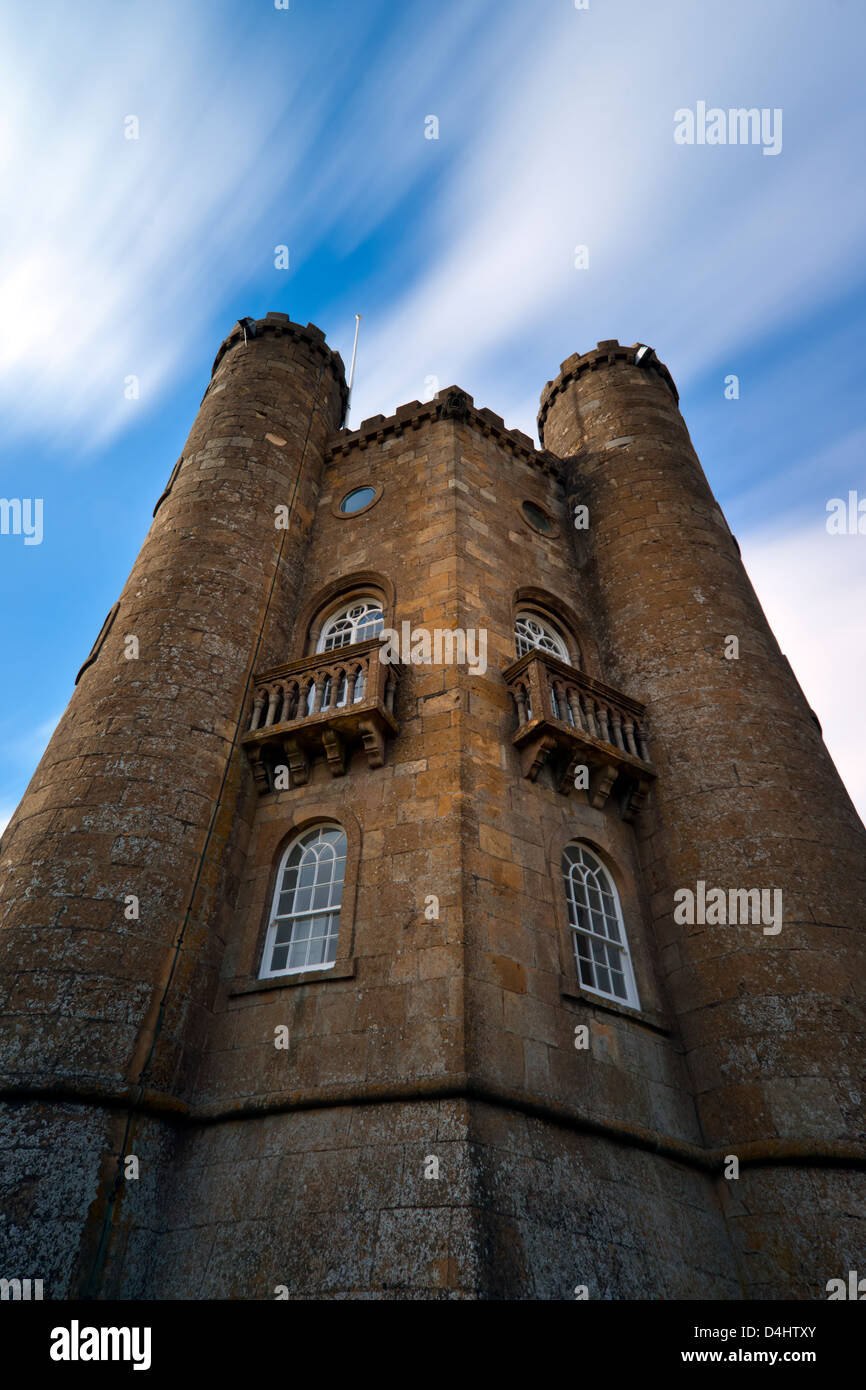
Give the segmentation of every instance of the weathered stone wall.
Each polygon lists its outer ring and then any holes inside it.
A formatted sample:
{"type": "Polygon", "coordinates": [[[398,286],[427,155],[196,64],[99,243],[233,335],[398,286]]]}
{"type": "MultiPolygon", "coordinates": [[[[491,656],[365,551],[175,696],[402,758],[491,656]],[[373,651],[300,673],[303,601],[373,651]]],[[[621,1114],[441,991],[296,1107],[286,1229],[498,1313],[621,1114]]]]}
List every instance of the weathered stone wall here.
{"type": "Polygon", "coordinates": [[[602,343],[597,352],[569,360],[543,398],[541,417],[546,445],[569,457],[569,494],[589,506],[592,562],[601,597],[599,633],[614,681],[649,703],[659,778],[641,827],[642,855],[662,966],[690,1057],[706,1140],[710,1143],[786,1138],[864,1139],[863,1107],[856,1092],[866,1021],[866,837],[788,665],[778,649],[694,452],[664,370],[635,366],[633,351],[602,343]],[[761,926],[676,925],[673,891],[699,881],[724,888],[778,888],[783,892],[784,924],[778,935],[765,935],[761,926]],[[726,638],[739,639],[739,658],[725,659],[726,638]]]}
{"type": "Polygon", "coordinates": [[[212,385],[98,657],[87,669],[3,843],[4,1124],[10,1274],[48,1278],[47,1297],[82,1290],[103,1238],[105,1261],[92,1293],[127,1298],[273,1298],[280,1284],[295,1298],[570,1298],[585,1283],[592,1298],[821,1298],[827,1280],[855,1267],[862,1194],[862,830],[761,612],[692,450],[665,370],[611,344],[568,364],[542,400],[543,451],[455,388],[342,432],[342,372],[318,333],[271,314],[244,343],[238,327],[219,353],[212,385]],[[402,669],[383,767],[360,744],[348,745],[344,776],[323,748],[292,789],[263,790],[243,747],[257,673],[310,655],[323,619],[342,598],[371,593],[382,599],[388,627],[485,633],[487,669],[411,664],[402,669]],[[514,662],[514,612],[536,602],[557,618],[584,673],[646,704],[649,751],[659,776],[633,826],[613,796],[602,806],[574,788],[565,796],[547,763],[529,780],[515,744],[516,712],[502,671],[514,662]],[[293,835],[326,819],[346,828],[348,852],[337,967],[312,975],[258,980],[277,867],[293,835]],[[640,996],[639,1010],[591,996],[578,982],[561,880],[561,849],[575,837],[592,844],[618,885],[640,996]],[[727,887],[782,887],[786,921],[778,938],[752,928],[675,926],[672,893],[701,879],[727,887]],[[359,514],[340,513],[341,498],[369,484],[376,498],[359,514]],[[520,510],[526,500],[548,513],[552,534],[539,535],[520,510]],[[140,1177],[114,1187],[120,1154],[138,1157],[140,1177]],[[573,502],[590,505],[590,531],[574,532],[573,502]],[[743,1159],[738,1182],[721,1178],[726,1153],[743,1159]],[[124,894],[141,897],[140,921],[123,919],[124,894]],[[273,526],[277,505],[293,506],[288,535],[273,526]],[[724,660],[724,637],[740,635],[740,661],[724,660]],[[124,633],[141,640],[139,661],[124,660],[124,633]],[[198,867],[201,887],[180,937],[198,867]]]}
{"type": "Polygon", "coordinates": [[[555,1300],[575,1298],[580,1285],[590,1300],[741,1299],[744,1294],[713,1184],[707,1175],[689,1166],[599,1134],[583,1133],[537,1116],[525,1116],[500,1106],[472,1106],[473,1132],[478,1160],[483,1288],[483,1297],[555,1300]]]}
{"type": "MultiPolygon", "coordinates": [[[[294,1172],[295,1131],[326,1124],[318,1115],[347,1116],[381,1098],[382,1125],[398,1129],[405,1109],[398,1097],[433,1089],[474,1089],[500,1101],[548,1105],[575,1124],[619,1127],[620,1143],[505,1111],[477,1104],[481,1136],[470,1127],[473,1221],[460,1220],[461,1238],[500,1243],[495,1262],[476,1255],[473,1277],[441,1285],[471,1296],[571,1297],[570,1262],[587,1262],[594,1229],[618,1234],[594,1252],[592,1288],[629,1298],[650,1290],[654,1266],[649,1256],[627,1275],[607,1246],[633,1247],[633,1208],[648,1164],[679,1172],[679,1166],[621,1146],[627,1129],[693,1145],[701,1140],[678,1043],[655,972],[634,837],[616,809],[594,810],[583,792],[564,798],[546,776],[528,784],[511,743],[515,714],[500,672],[513,660],[513,618],[520,596],[546,597],[579,633],[587,670],[602,678],[590,599],[571,576],[571,545],[563,493],[552,461],[447,390],[437,406],[407,408],[392,420],[366,422],[356,436],[339,437],[325,471],[307,563],[306,600],[284,658],[306,655],[322,608],[355,591],[381,594],[389,626],[483,628],[488,635],[487,671],[473,675],[462,665],[405,669],[395,710],[400,727],[382,768],[370,768],[360,747],[342,778],[334,778],[322,753],[306,785],[261,796],[196,1096],[196,1106],[211,1116],[248,1115],[232,1127],[217,1123],[202,1148],[209,1207],[245,1208],[219,1186],[227,1170],[221,1135],[265,1124],[294,1172]],[[288,840],[301,828],[327,818],[341,822],[350,841],[341,933],[352,933],[351,974],[256,982],[277,864],[288,840]],[[606,852],[617,871],[645,1009],[644,1017],[581,996],[559,909],[561,847],[582,834],[606,852]],[[527,498],[543,504],[559,521],[555,540],[541,539],[524,523],[519,504],[527,498]],[[634,1192],[617,1210],[611,1153],[635,1167],[634,1192]],[[542,1161],[560,1186],[548,1217],[532,1201],[542,1161]],[[355,517],[339,513],[340,498],[366,484],[377,490],[373,506],[355,517]],[[578,1189],[601,1210],[595,1227],[569,1214],[578,1189]],[[332,1109],[256,1117],[280,1106],[321,1106],[332,1109]],[[577,1022],[590,1024],[591,1048],[574,1049],[577,1022]],[[542,1160],[517,1157],[530,1130],[542,1160]],[[424,920],[427,895],[439,898],[439,920],[424,920]],[[275,1029],[288,1027],[289,1048],[275,1048],[275,1029]]],[[[368,1262],[347,1275],[339,1246],[332,1269],[312,1255],[324,1225],[289,1184],[268,1197],[267,1215],[306,1252],[293,1294],[383,1292],[368,1262]]],[[[355,1153],[327,1127],[328,1145],[299,1167],[316,1199],[351,1225],[355,1153]]],[[[692,1256],[685,1238],[675,1257],[684,1272],[669,1294],[697,1286],[731,1296],[731,1254],[692,1256]]],[[[709,1179],[684,1168],[690,1193],[678,1221],[684,1233],[696,1207],[718,1246],[724,1226],[709,1179]]],[[[436,1155],[435,1101],[413,1107],[422,1141],[409,1168],[381,1159],[389,1181],[419,1185],[423,1151],[436,1155]]],[[[415,1199],[398,1186],[387,1204],[397,1251],[410,1236],[415,1199]]],[[[663,1232],[674,1187],[664,1199],[647,1195],[644,1222],[663,1232]]],[[[454,1203],[453,1181],[424,1181],[423,1204],[454,1203]]],[[[250,1166],[243,1192],[253,1213],[262,1197],[250,1166]]],[[[365,1250],[370,1254],[380,1229],[364,1207],[365,1250]]],[[[408,1276],[402,1287],[419,1296],[430,1280],[408,1276]]],[[[195,1238],[172,1233],[165,1249],[195,1238]]]]}
{"type": "MultiPolygon", "coordinates": [[[[4,1040],[1,1065],[4,1093],[34,1097],[44,1088],[70,1096],[132,1098],[142,1088],[182,1096],[195,1072],[197,1044],[221,956],[218,919],[233,894],[242,824],[234,815],[239,761],[222,792],[222,817],[208,840],[209,825],[229,764],[258,632],[265,623],[272,577],[279,561],[279,594],[262,641],[262,659],[283,645],[291,619],[325,441],[341,421],[346,397],[341,365],[318,332],[273,315],[245,342],[238,328],[227,338],[181,460],[122,594],[115,620],[95,660],[87,666],[2,842],[0,962],[4,1040]],[[286,532],[275,528],[275,507],[294,499],[293,526],[286,532]],[[187,906],[197,881],[201,892],[184,931],[187,906]],[[130,893],[140,902],[137,920],[126,915],[130,893]],[[129,636],[139,643],[137,659],[127,659],[129,636]]],[[[76,1160],[90,1177],[43,1168],[32,1188],[34,1211],[55,1201],[39,1194],[43,1184],[68,1184],[65,1204],[83,1230],[89,1205],[95,1232],[102,1229],[111,1167],[97,1126],[90,1157],[76,1160]]]]}
{"type": "Polygon", "coordinates": [[[519,516],[524,494],[564,513],[561,487],[530,448],[517,455],[475,426],[432,413],[416,428],[365,439],[366,448],[340,446],[326,471],[307,566],[307,603],[285,656],[303,656],[321,604],[372,586],[385,596],[389,625],[483,628],[489,638],[487,672],[474,675],[464,666],[412,666],[403,672],[396,709],[400,727],[383,768],[369,769],[362,749],[356,749],[345,778],[333,778],[322,753],[306,785],[262,797],[249,846],[246,874],[223,966],[224,987],[196,1088],[200,1101],[214,1106],[257,1093],[469,1073],[639,1125],[660,1122],[688,1141],[697,1138],[696,1117],[658,983],[648,938],[633,830],[612,810],[594,810],[583,792],[563,798],[544,776],[535,785],[524,782],[511,740],[515,714],[500,671],[513,657],[513,616],[518,594],[530,590],[579,612],[590,669],[598,671],[591,613],[568,577],[570,541],[563,514],[559,537],[542,545],[519,516]],[[291,834],[323,818],[341,821],[350,841],[342,932],[353,934],[354,977],[256,983],[277,863],[291,834]],[[560,910],[560,851],[575,836],[584,834],[608,854],[620,882],[646,1014],[643,1023],[581,997],[560,910]],[[376,503],[357,518],[338,514],[339,498],[362,484],[382,489],[376,503]],[[575,1022],[598,1021],[594,1044],[598,1066],[573,1047],[575,1022]],[[273,1048],[274,1028],[287,1024],[292,1040],[289,1055],[273,1048]],[[423,904],[432,893],[440,900],[439,920],[425,921],[423,904]],[[473,1039],[465,1056],[464,1025],[473,1039]]]}
{"type": "Polygon", "coordinates": [[[633,828],[624,822],[615,803],[593,808],[585,791],[558,792],[546,766],[534,782],[524,778],[513,742],[515,707],[500,672],[514,660],[514,615],[524,594],[536,595],[581,644],[583,670],[601,680],[607,676],[595,639],[597,624],[593,592],[575,575],[570,521],[561,484],[543,461],[509,451],[471,425],[458,426],[461,603],[463,626],[490,629],[490,667],[484,676],[462,673],[466,705],[461,717],[463,786],[464,924],[467,940],[467,1017],[471,1038],[469,1072],[505,1092],[562,1106],[574,1114],[645,1126],[691,1142],[699,1138],[696,1116],[667,1004],[657,979],[633,828]],[[640,1022],[614,1003],[595,1002],[580,989],[567,925],[560,859],[564,846],[575,837],[589,841],[607,861],[619,887],[644,1012],[640,1022]],[[558,526],[555,536],[540,536],[524,521],[519,504],[527,500],[542,506],[558,526]],[[591,1049],[575,1049],[575,1025],[590,1025],[591,1049]]]}
{"type": "Polygon", "coordinates": [[[773,637],[688,437],[669,376],[662,364],[636,365],[635,351],[611,342],[567,361],[543,395],[540,424],[546,446],[567,459],[568,500],[589,506],[588,563],[599,598],[598,633],[612,681],[647,702],[659,779],[637,827],[658,960],[682,1034],[705,1143],[756,1160],[780,1160],[774,1185],[757,1169],[739,1186],[731,1182],[731,1200],[752,1210],[752,1241],[761,1226],[763,1246],[778,1251],[774,1277],[765,1265],[755,1278],[763,1291],[822,1287],[851,1245],[826,1209],[800,1215],[805,1176],[783,1165],[814,1160],[814,1183],[828,1191],[825,1163],[851,1162],[844,1186],[859,1193],[854,1209],[863,1212],[863,1059],[866,1034],[866,837],[791,670],[773,637]],[[677,924],[674,893],[700,881],[709,887],[781,889],[784,921],[779,934],[764,934],[762,925],[677,924]],[[737,659],[724,656],[731,635],[740,643],[737,659]],[[747,1202],[745,1191],[761,1195],[757,1215],[747,1202]]]}
{"type": "MultiPolygon", "coordinates": [[[[199,1102],[213,1107],[273,1093],[382,1084],[463,1072],[463,936],[461,911],[459,731],[451,725],[455,669],[417,669],[404,674],[394,708],[400,732],[389,744],[385,766],[370,768],[362,746],[351,751],[345,777],[333,777],[322,749],[305,785],[261,796],[249,847],[246,872],[223,963],[222,986],[197,1087],[199,1102]],[[328,818],[344,825],[349,842],[340,942],[351,940],[350,975],[339,979],[335,970],[313,984],[296,975],[256,985],[278,863],[288,840],[305,826],[328,818]],[[439,921],[424,920],[426,895],[440,897],[439,921]],[[289,1050],[274,1049],[275,1027],[289,1026],[289,1050]]],[[[391,446],[337,457],[325,471],[306,568],[305,607],[282,659],[304,656],[310,647],[309,630],[323,606],[354,590],[374,588],[398,620],[444,622],[454,599],[454,559],[457,544],[451,475],[452,431],[439,423],[391,446]],[[383,487],[377,503],[358,517],[338,513],[339,500],[353,487],[369,483],[383,487]]]]}
{"type": "Polygon", "coordinates": [[[576,1286],[585,1284],[590,1298],[734,1299],[742,1296],[722,1216],[707,1178],[690,1168],[598,1136],[586,1135],[502,1107],[456,1099],[310,1109],[214,1124],[190,1132],[179,1142],[172,1168],[162,1166],[145,1133],[137,1144],[148,1156],[140,1183],[129,1186],[115,1228],[104,1294],[126,1298],[221,1298],[274,1300],[281,1285],[291,1298],[433,1299],[444,1298],[574,1299],[576,1286]],[[431,1158],[439,1163],[438,1179],[427,1178],[431,1158]]]}
{"type": "Polygon", "coordinates": [[[746,1297],[753,1299],[826,1299],[828,1280],[848,1277],[848,1272],[862,1269],[866,1235],[866,1216],[864,1164],[835,1165],[796,1162],[796,1154],[793,1161],[741,1168],[739,1181],[719,1181],[717,1186],[746,1297]]]}
{"type": "Polygon", "coordinates": [[[4,1214],[0,1230],[0,1262],[4,1277],[42,1279],[45,1298],[64,1298],[73,1287],[86,1215],[99,1195],[104,1156],[112,1148],[111,1117],[100,1106],[49,1101],[41,1103],[26,1099],[16,1103],[0,1102],[0,1210],[4,1214]]]}
{"type": "Polygon", "coordinates": [[[221,1298],[273,1300],[282,1285],[292,1298],[339,1297],[422,1298],[475,1296],[479,1277],[473,1213],[473,1180],[466,1103],[446,1100],[385,1105],[348,1105],[278,1114],[207,1126],[187,1133],[178,1150],[176,1165],[159,1184],[146,1180],[129,1192],[117,1224],[105,1289],[125,1298],[221,1298]],[[439,1182],[424,1179],[425,1161],[433,1154],[441,1163],[439,1182]]]}

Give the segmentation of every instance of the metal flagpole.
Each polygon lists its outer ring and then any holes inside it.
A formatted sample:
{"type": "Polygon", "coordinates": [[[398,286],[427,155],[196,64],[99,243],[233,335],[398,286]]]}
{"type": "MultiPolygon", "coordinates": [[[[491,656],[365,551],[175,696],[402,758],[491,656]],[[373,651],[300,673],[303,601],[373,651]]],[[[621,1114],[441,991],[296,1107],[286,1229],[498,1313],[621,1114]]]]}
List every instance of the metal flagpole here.
{"type": "Polygon", "coordinates": [[[351,398],[354,376],[358,342],[361,314],[355,314],[356,322],[353,349],[348,382],[348,388],[346,412],[346,422],[348,427],[349,414],[351,406],[351,398]]]}

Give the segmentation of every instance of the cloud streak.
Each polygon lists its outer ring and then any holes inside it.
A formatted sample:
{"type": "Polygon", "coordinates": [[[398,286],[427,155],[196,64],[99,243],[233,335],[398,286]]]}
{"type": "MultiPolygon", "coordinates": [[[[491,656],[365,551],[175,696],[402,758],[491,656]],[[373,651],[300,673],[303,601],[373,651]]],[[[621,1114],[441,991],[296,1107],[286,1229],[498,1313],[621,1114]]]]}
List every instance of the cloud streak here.
{"type": "Polygon", "coordinates": [[[866,609],[866,547],[863,536],[836,536],[828,534],[822,521],[782,532],[777,527],[741,537],[742,556],[773,630],[822,726],[824,738],[862,819],[866,819],[866,726],[858,716],[863,700],[856,694],[866,689],[866,650],[862,641],[863,614],[866,609]]]}
{"type": "MultiPolygon", "coordinates": [[[[427,373],[474,388],[488,405],[512,398],[511,420],[532,433],[542,378],[529,389],[524,376],[528,342],[551,344],[545,374],[555,374],[560,358],[610,336],[657,342],[682,388],[742,349],[785,327],[851,282],[866,234],[866,185],[838,177],[840,168],[857,168],[864,136],[862,115],[840,122],[832,88],[843,79],[831,63],[824,65],[825,91],[801,90],[793,79],[803,60],[799,39],[780,6],[728,6],[711,19],[704,8],[674,6],[677,41],[667,46],[657,6],[628,5],[541,18],[515,57],[510,83],[498,86],[485,120],[443,123],[441,139],[460,145],[460,156],[434,211],[429,263],[368,334],[356,396],[358,412],[386,412],[417,394],[427,373]],[[787,91],[785,150],[771,161],[753,147],[681,148],[673,142],[673,112],[697,96],[775,107],[787,91]],[[589,249],[589,270],[574,269],[573,250],[580,243],[589,249]],[[773,78],[763,70],[767,49],[773,52],[773,78]],[[509,363],[503,393],[502,359],[509,363]]],[[[840,69],[852,67],[838,30],[840,69]]],[[[832,22],[823,37],[833,44],[832,22]]]]}
{"type": "Polygon", "coordinates": [[[0,396],[8,426],[56,432],[86,447],[102,444],[156,403],[204,320],[212,313],[215,284],[222,294],[247,276],[247,248],[264,204],[273,196],[263,152],[291,95],[292,83],[277,54],[262,55],[261,90],[249,91],[225,53],[226,34],[157,3],[145,23],[133,23],[114,6],[92,5],[87,13],[55,11],[50,45],[25,20],[5,18],[0,73],[7,113],[0,141],[0,174],[11,196],[4,199],[4,258],[0,281],[0,396]],[[132,374],[140,381],[140,399],[133,405],[125,395],[125,379],[132,374]],[[130,114],[139,120],[139,139],[125,139],[130,114]],[[28,120],[12,120],[9,112],[28,112],[28,120]]]}
{"type": "MultiPolygon", "coordinates": [[[[311,304],[309,313],[347,357],[355,311],[364,313],[352,422],[425,396],[428,377],[459,384],[531,435],[541,389],[563,358],[604,338],[651,341],[674,372],[692,428],[702,385],[752,359],[752,400],[748,440],[732,414],[711,481],[737,522],[756,587],[864,810],[866,751],[843,725],[837,690],[862,689],[863,671],[843,637],[863,594],[862,547],[820,535],[827,488],[843,493],[862,476],[862,425],[827,411],[810,440],[787,428],[786,394],[808,376],[818,405],[859,342],[859,326],[824,334],[815,350],[835,358],[820,376],[801,340],[822,313],[837,313],[856,279],[866,234],[866,187],[859,173],[866,133],[860,74],[866,21],[853,6],[821,7],[822,63],[808,66],[802,40],[816,16],[810,0],[731,0],[725,7],[630,0],[576,12],[570,5],[473,0],[404,8],[379,0],[278,12],[215,0],[206,9],[153,0],[144,11],[94,0],[83,10],[21,11],[0,17],[0,178],[4,191],[4,254],[0,271],[0,410],[26,473],[34,440],[49,454],[103,458],[194,369],[205,379],[215,337],[239,313],[311,304]],[[783,109],[784,151],[770,160],[756,148],[680,148],[673,141],[674,112],[698,101],[783,109]],[[823,602],[790,603],[805,567],[806,553],[823,602]],[[274,290],[273,247],[288,242],[293,272],[274,290]],[[124,140],[124,117],[141,121],[140,140],[124,140]],[[440,140],[424,140],[424,120],[439,116],[440,140]],[[125,378],[140,379],[141,400],[124,399],[125,378]],[[574,268],[575,246],[589,249],[589,270],[574,268]]],[[[47,710],[60,701],[63,678],[53,674],[41,686],[47,710]]],[[[704,425],[711,446],[720,424],[709,410],[704,425]]],[[[95,618],[79,611],[84,647],[95,618]]],[[[174,459],[159,460],[160,486],[174,459]]]]}

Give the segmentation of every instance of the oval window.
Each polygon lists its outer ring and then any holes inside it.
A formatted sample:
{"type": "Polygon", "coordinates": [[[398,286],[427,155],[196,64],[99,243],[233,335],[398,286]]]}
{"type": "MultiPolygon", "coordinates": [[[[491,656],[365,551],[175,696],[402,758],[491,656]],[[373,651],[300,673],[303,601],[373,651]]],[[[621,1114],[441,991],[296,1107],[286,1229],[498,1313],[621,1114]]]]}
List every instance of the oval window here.
{"type": "Polygon", "coordinates": [[[529,501],[523,501],[522,506],[522,511],[525,519],[533,529],[545,535],[553,535],[555,531],[555,526],[551,517],[537,505],[529,501]]]}
{"type": "Polygon", "coordinates": [[[347,514],[355,513],[367,506],[374,500],[376,493],[374,488],[367,486],[352,490],[344,497],[340,505],[340,512],[347,514]]]}

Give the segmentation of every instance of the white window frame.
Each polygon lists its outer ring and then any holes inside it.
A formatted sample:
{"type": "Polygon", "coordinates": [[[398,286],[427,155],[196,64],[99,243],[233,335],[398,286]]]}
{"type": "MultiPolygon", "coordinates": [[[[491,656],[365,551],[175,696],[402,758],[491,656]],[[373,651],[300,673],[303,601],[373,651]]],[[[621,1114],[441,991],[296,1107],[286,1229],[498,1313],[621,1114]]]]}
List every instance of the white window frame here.
{"type": "Polygon", "coordinates": [[[372,594],[356,595],[349,601],[343,603],[330,614],[322,626],[316,646],[316,653],[336,652],[377,635],[384,629],[384,608],[381,600],[372,594]],[[357,617],[352,620],[349,630],[351,640],[329,647],[327,643],[337,623],[347,620],[354,609],[363,610],[357,617]],[[376,625],[375,631],[369,632],[362,636],[357,635],[365,626],[372,626],[367,620],[373,612],[379,612],[382,621],[376,625]]]}
{"type": "MultiPolygon", "coordinates": [[[[329,969],[334,966],[339,948],[340,919],[345,876],[347,846],[346,831],[337,823],[323,823],[307,829],[293,838],[282,856],[277,874],[259,975],[260,979],[280,978],[285,976],[329,969]],[[284,881],[289,865],[289,859],[298,846],[305,846],[297,865],[298,872],[304,862],[306,851],[321,841],[322,834],[329,831],[336,832],[341,836],[342,855],[331,853],[336,866],[342,858],[343,877],[338,880],[332,872],[329,882],[328,904],[321,908],[301,910],[296,909],[298,888],[297,877],[291,889],[284,889],[284,881]],[[295,966],[287,966],[277,969],[272,968],[275,947],[286,943],[278,943],[277,936],[282,923],[293,923],[288,942],[290,949],[294,941],[294,922],[302,923],[336,915],[336,929],[327,933],[327,940],[334,939],[334,959],[295,966]],[[291,911],[280,913],[280,900],[283,892],[292,892],[291,911]]],[[[311,934],[305,940],[316,939],[311,934]]],[[[315,863],[321,862],[317,854],[315,863]]]]}
{"type": "Polygon", "coordinates": [[[562,862],[568,925],[578,982],[582,991],[636,1009],[641,1009],[627,934],[618,891],[611,874],[595,850],[583,841],[570,841],[563,851],[562,862]],[[605,930],[605,912],[593,907],[589,893],[585,891],[585,901],[579,904],[591,923],[589,927],[581,923],[576,890],[578,884],[586,885],[586,877],[580,873],[580,864],[566,858],[572,851],[579,851],[591,862],[585,866],[596,880],[595,887],[611,898],[614,912],[606,915],[614,918],[620,937],[619,942],[605,930]],[[582,937],[598,945],[591,948],[593,976],[596,980],[599,965],[610,973],[610,951],[618,953],[620,970],[624,981],[625,997],[584,979],[585,964],[579,955],[578,944],[582,937]],[[597,952],[606,958],[606,964],[597,960],[597,952]]]}
{"type": "Polygon", "coordinates": [[[559,627],[546,615],[532,609],[522,609],[515,615],[514,630],[515,649],[518,658],[533,650],[547,653],[556,657],[568,665],[572,665],[568,642],[559,627]],[[532,623],[540,629],[548,645],[543,645],[542,639],[535,640],[532,634],[527,635],[519,630],[520,623],[532,623]]]}

